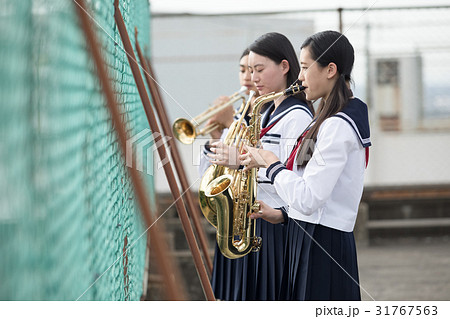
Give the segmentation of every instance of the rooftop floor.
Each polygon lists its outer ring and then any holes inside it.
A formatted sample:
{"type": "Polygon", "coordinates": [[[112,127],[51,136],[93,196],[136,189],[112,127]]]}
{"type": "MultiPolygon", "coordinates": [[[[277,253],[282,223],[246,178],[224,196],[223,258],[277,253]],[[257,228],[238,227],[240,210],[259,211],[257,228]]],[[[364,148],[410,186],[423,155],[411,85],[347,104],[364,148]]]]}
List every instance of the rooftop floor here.
{"type": "Polygon", "coordinates": [[[402,239],[392,240],[372,246],[362,246],[357,248],[362,299],[369,301],[373,299],[377,301],[412,300],[450,300],[450,237],[432,239],[428,238],[420,239],[402,239]]]}

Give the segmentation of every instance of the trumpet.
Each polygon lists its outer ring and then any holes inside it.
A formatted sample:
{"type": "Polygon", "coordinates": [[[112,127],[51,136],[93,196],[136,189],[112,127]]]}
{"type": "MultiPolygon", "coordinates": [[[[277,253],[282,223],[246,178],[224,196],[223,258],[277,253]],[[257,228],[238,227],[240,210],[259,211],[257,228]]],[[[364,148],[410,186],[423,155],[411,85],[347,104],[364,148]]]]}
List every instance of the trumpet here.
{"type": "Polygon", "coordinates": [[[211,107],[207,110],[194,118],[190,120],[183,118],[177,118],[174,122],[172,128],[174,137],[184,144],[192,144],[197,137],[198,136],[206,135],[218,128],[221,124],[210,124],[199,130],[198,131],[198,127],[213,116],[223,110],[230,105],[241,99],[243,100],[243,106],[245,103],[245,93],[248,87],[242,86],[239,91],[230,96],[228,101],[219,105],[211,107]]]}

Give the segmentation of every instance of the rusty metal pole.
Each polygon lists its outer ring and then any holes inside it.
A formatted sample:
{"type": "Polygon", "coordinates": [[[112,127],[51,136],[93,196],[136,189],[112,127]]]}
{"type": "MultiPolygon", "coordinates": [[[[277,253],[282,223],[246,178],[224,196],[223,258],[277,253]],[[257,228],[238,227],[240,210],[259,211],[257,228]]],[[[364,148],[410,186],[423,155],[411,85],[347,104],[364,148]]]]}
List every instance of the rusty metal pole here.
{"type": "MultiPolygon", "coordinates": [[[[171,300],[185,300],[184,288],[181,284],[179,273],[168,253],[169,251],[165,240],[161,233],[160,226],[154,223],[146,190],[137,170],[132,168],[128,167],[128,171],[132,182],[139,206],[147,227],[152,227],[151,237],[152,245],[154,246],[158,268],[166,284],[164,288],[167,298],[171,300]]],[[[116,131],[122,152],[123,158],[125,158],[126,152],[127,131],[125,123],[121,119],[120,111],[117,104],[112,86],[109,80],[104,60],[101,54],[95,33],[91,27],[91,21],[89,20],[88,13],[84,0],[74,0],[81,27],[85,35],[87,45],[91,53],[98,76],[106,101],[107,106],[110,112],[112,118],[113,126],[116,131]]]]}
{"type": "Polygon", "coordinates": [[[210,276],[212,272],[212,263],[210,257],[209,259],[208,247],[204,230],[199,219],[199,213],[194,204],[194,200],[192,194],[189,189],[190,188],[177,145],[171,129],[167,115],[156,85],[155,76],[151,67],[144,57],[137,38],[137,30],[135,27],[135,45],[139,60],[144,71],[144,75],[152,97],[153,103],[158,115],[165,136],[169,136],[168,142],[175,168],[182,187],[183,195],[187,203],[189,210],[200,244],[210,276]]]}
{"type": "MultiPolygon", "coordinates": [[[[147,93],[133,49],[125,24],[118,5],[118,0],[114,0],[115,12],[114,16],[124,48],[126,52],[129,63],[147,116],[154,139],[155,145],[160,145],[157,149],[159,156],[162,161],[168,158],[165,146],[162,142],[162,137],[147,93]]],[[[181,194],[178,188],[174,173],[170,161],[163,166],[166,177],[168,181],[183,228],[186,237],[193,257],[197,272],[200,278],[201,284],[207,300],[215,300],[214,294],[211,286],[205,266],[202,259],[186,209],[183,202],[179,200],[181,198],[181,194]]]]}
{"type": "Polygon", "coordinates": [[[342,33],[343,33],[343,20],[342,18],[343,8],[338,8],[337,11],[338,11],[339,27],[339,32],[342,33]]]}

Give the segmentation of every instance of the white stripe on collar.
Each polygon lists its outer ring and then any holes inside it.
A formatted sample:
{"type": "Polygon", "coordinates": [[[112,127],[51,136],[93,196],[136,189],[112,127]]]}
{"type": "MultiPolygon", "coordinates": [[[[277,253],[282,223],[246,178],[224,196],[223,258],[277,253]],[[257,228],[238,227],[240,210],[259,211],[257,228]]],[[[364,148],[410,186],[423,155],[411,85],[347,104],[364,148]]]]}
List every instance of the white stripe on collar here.
{"type": "Polygon", "coordinates": [[[350,116],[343,112],[338,112],[338,113],[334,115],[337,116],[341,117],[345,119],[350,123],[354,130],[357,134],[359,139],[360,139],[361,143],[364,147],[368,144],[371,143],[370,138],[365,138],[363,139],[360,134],[360,133],[356,124],[350,116]]]}
{"type": "MultiPolygon", "coordinates": [[[[282,117],[287,113],[292,111],[298,109],[302,110],[308,113],[311,117],[311,118],[313,117],[310,110],[305,106],[300,104],[294,104],[294,105],[288,108],[282,112],[278,114],[272,119],[270,121],[266,126],[267,127],[271,125],[282,117]]],[[[269,114],[265,114],[266,116],[270,116],[269,114]]]]}

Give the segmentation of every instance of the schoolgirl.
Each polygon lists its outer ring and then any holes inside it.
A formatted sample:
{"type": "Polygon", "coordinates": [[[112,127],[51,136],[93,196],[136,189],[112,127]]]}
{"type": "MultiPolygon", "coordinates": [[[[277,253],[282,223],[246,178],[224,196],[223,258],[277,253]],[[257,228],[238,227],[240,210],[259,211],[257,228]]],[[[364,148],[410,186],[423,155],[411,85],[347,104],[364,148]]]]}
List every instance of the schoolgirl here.
{"type": "MultiPolygon", "coordinates": [[[[239,259],[230,260],[219,254],[215,256],[212,284],[217,298],[225,300],[277,300],[282,277],[285,236],[285,226],[272,224],[259,219],[256,223],[257,236],[262,237],[262,244],[259,252],[251,253],[239,259]]],[[[260,95],[284,90],[295,81],[300,70],[298,60],[293,46],[285,36],[279,33],[272,32],[265,34],[257,39],[249,47],[248,67],[251,72],[253,81],[260,95]]],[[[313,114],[313,109],[303,96],[281,98],[266,105],[262,118],[261,143],[264,149],[270,150],[282,159],[287,159],[290,150],[295,142],[296,135],[310,124],[313,114]]],[[[261,200],[266,210],[271,210],[282,213],[286,204],[277,194],[271,182],[266,176],[265,169],[261,169],[258,176],[257,198],[261,200]]],[[[212,145],[212,162],[221,165],[228,165],[230,161],[230,155],[229,148],[220,142],[212,145]]]]}
{"type": "MultiPolygon", "coordinates": [[[[212,143],[222,140],[227,134],[229,126],[235,121],[239,119],[241,115],[237,113],[232,104],[230,106],[209,119],[206,125],[215,124],[220,124],[217,129],[211,132],[211,137],[203,147],[200,156],[200,163],[198,169],[199,175],[203,176],[207,169],[211,164],[209,155],[213,154],[210,149],[212,143]]],[[[248,48],[246,48],[241,55],[239,62],[239,82],[241,87],[245,87],[247,89],[245,93],[248,96],[251,90],[255,92],[252,98],[252,103],[258,95],[256,88],[251,78],[251,74],[248,67],[248,57],[250,52],[248,48]]],[[[219,105],[228,102],[229,97],[225,96],[221,96],[214,101],[213,105],[219,105]]],[[[244,123],[248,125],[250,112],[252,108],[252,104],[250,104],[250,108],[244,116],[244,123]]]]}

